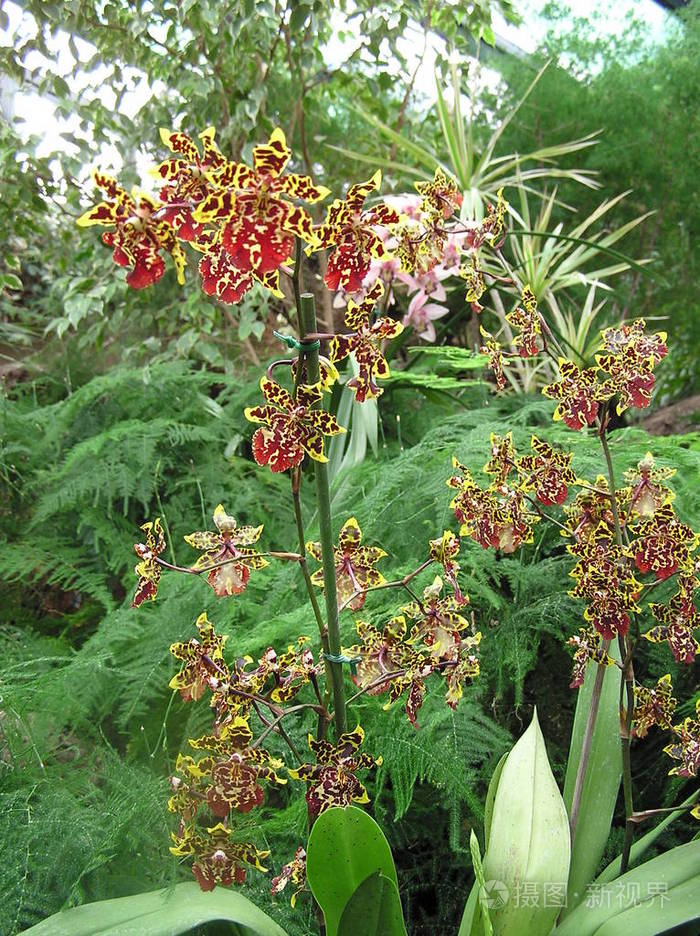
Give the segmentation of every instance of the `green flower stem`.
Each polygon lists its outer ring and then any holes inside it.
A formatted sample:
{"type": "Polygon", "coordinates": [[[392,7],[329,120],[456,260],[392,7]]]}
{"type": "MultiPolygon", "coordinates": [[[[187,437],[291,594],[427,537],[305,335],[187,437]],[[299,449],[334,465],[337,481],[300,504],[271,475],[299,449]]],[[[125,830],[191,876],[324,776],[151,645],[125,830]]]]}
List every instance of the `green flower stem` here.
{"type": "Polygon", "coordinates": [[[327,632],[315,591],[312,583],[305,556],[302,551],[305,551],[305,535],[302,518],[298,479],[293,474],[292,481],[292,492],[294,509],[300,552],[299,564],[303,574],[309,597],[322,641],[325,653],[330,652],[327,643],[327,632]]]}
{"type": "MultiPolygon", "coordinates": [[[[292,277],[292,282],[297,313],[300,340],[306,333],[302,323],[301,299],[302,277],[302,260],[303,244],[301,239],[297,237],[295,248],[295,262],[292,277]]],[[[297,360],[296,368],[294,372],[293,391],[293,397],[296,399],[298,387],[302,376],[302,364],[309,356],[300,351],[297,360]]],[[[303,547],[301,552],[305,552],[305,547],[303,547]]]]}
{"type": "MultiPolygon", "coordinates": [[[[573,842],[579,812],[582,793],[598,711],[603,682],[607,668],[604,664],[598,664],[584,734],[572,800],[570,818],[571,837],[573,842]]],[[[623,712],[622,703],[620,709],[621,740],[623,773],[623,787],[627,819],[634,813],[632,798],[630,747],[630,730],[634,704],[633,679],[628,642],[621,640],[620,647],[623,666],[621,689],[623,684],[627,685],[628,700],[627,713],[623,712]]],[[[613,467],[607,439],[607,407],[604,407],[597,425],[607,467],[609,486],[609,496],[613,518],[617,544],[622,547],[622,535],[619,512],[615,490],[613,467]]],[[[623,854],[623,867],[626,867],[632,842],[633,825],[627,821],[623,854]]],[[[601,648],[607,653],[611,641],[604,641],[601,648]]]]}
{"type": "MultiPolygon", "coordinates": [[[[337,656],[341,655],[341,646],[338,611],[328,475],[326,463],[314,461],[316,484],[325,596],[328,644],[330,655],[337,656]]],[[[343,664],[326,660],[331,676],[335,726],[338,737],[347,730],[343,664]]],[[[300,339],[316,331],[316,319],[314,297],[309,293],[302,293],[299,299],[300,339]]],[[[318,349],[302,351],[305,358],[308,384],[317,383],[320,378],[318,349]]]]}
{"type": "MultiPolygon", "coordinates": [[[[327,691],[326,690],[323,701],[317,693],[319,700],[326,708],[325,715],[319,715],[317,734],[317,740],[325,738],[329,719],[327,709],[330,699],[330,688],[333,682],[333,675],[330,662],[325,655],[331,652],[328,640],[328,631],[324,622],[315,591],[304,555],[299,562],[309,598],[319,630],[324,657],[324,667],[327,691]]],[[[305,534],[303,524],[299,491],[300,481],[300,467],[292,470],[292,494],[300,551],[305,550],[305,534]]]]}
{"type": "MultiPolygon", "coordinates": [[[[299,562],[309,598],[318,627],[324,656],[324,666],[326,690],[322,701],[315,685],[319,702],[326,707],[325,713],[319,715],[317,730],[317,740],[325,738],[329,721],[327,710],[330,701],[331,689],[333,682],[333,674],[330,663],[325,655],[330,653],[328,634],[308,568],[306,560],[306,538],[304,529],[300,498],[301,470],[300,466],[291,470],[291,485],[300,556],[299,562]]],[[[300,338],[306,333],[302,323],[301,299],[303,242],[297,237],[295,249],[295,261],[292,276],[291,276],[298,319],[299,334],[300,338]]],[[[302,365],[308,356],[307,352],[300,350],[296,363],[293,386],[293,396],[296,400],[298,387],[301,380],[302,365]]]]}
{"type": "MultiPolygon", "coordinates": [[[[634,833],[634,823],[630,821],[634,813],[631,767],[631,731],[634,712],[634,673],[629,640],[626,636],[617,635],[623,666],[620,690],[620,731],[622,762],[622,778],[626,820],[624,843],[621,857],[620,874],[624,874],[627,869],[634,833]],[[624,702],[624,694],[626,694],[626,709],[624,702]]],[[[610,493],[610,501],[614,524],[616,541],[619,547],[623,547],[622,532],[616,494],[612,460],[607,439],[607,404],[601,415],[599,434],[606,462],[610,493]]]]}

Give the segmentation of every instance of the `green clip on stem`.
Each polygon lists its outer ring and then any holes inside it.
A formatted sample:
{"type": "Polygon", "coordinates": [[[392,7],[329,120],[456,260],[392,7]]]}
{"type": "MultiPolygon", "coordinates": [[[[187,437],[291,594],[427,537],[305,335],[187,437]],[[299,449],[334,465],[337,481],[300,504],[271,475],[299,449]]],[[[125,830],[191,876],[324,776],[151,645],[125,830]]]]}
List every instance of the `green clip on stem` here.
{"type": "Polygon", "coordinates": [[[352,675],[355,676],[357,672],[357,663],[363,660],[361,656],[348,657],[346,654],[340,653],[341,654],[323,653],[324,658],[333,663],[342,664],[348,664],[352,675]]]}
{"type": "Polygon", "coordinates": [[[320,349],[320,340],[305,341],[301,341],[292,336],[285,335],[276,331],[273,331],[273,335],[288,346],[291,349],[306,352],[320,349]]]}

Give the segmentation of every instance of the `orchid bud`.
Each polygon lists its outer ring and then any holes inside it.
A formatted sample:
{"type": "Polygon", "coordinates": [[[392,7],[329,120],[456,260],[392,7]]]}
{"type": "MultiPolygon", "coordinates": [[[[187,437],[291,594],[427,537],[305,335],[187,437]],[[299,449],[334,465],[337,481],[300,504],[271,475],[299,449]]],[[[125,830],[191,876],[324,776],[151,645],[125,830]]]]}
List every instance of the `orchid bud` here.
{"type": "Polygon", "coordinates": [[[490,895],[497,895],[499,900],[489,908],[495,936],[548,936],[565,899],[570,859],[570,836],[568,819],[564,803],[549,765],[544,742],[535,711],[531,724],[509,754],[503,768],[496,793],[484,866],[485,887],[490,895]]]}

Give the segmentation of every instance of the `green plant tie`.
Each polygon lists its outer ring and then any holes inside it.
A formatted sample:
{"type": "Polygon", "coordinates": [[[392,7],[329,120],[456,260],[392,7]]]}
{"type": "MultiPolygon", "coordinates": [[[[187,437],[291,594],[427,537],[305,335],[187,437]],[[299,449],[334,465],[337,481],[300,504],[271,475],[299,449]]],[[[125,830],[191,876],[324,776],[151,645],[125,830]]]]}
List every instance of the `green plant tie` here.
{"type": "Polygon", "coordinates": [[[285,335],[276,331],[273,331],[273,335],[288,346],[290,349],[294,349],[299,351],[306,352],[320,349],[320,340],[316,339],[311,341],[300,341],[292,336],[285,335]]]}
{"type": "Polygon", "coordinates": [[[363,660],[361,656],[348,657],[346,654],[341,653],[336,655],[336,654],[323,652],[323,657],[330,662],[340,664],[348,664],[352,675],[355,676],[357,672],[357,663],[363,660]]]}

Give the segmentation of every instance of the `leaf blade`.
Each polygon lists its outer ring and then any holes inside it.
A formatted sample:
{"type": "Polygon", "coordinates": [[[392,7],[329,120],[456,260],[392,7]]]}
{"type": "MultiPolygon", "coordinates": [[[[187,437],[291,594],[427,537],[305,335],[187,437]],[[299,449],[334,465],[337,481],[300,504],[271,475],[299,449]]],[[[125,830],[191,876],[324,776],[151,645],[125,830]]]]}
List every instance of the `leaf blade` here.
{"type": "Polygon", "coordinates": [[[286,936],[286,932],[267,915],[239,892],[219,888],[209,893],[202,892],[196,883],[181,883],[172,890],[159,890],[132,896],[97,902],[62,911],[25,931],[32,936],[142,936],[146,932],[151,936],[177,936],[209,921],[224,920],[236,924],[236,932],[242,936],[286,936]]]}

